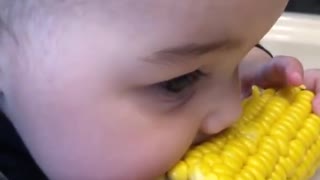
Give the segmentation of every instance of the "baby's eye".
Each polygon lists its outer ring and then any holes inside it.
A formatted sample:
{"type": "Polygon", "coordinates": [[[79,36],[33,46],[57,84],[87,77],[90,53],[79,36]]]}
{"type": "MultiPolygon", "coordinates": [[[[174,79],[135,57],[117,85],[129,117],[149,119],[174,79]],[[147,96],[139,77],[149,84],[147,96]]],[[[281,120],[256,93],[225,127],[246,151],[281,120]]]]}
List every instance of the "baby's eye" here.
{"type": "Polygon", "coordinates": [[[201,77],[205,75],[204,73],[199,70],[197,70],[195,71],[181,76],[164,82],[160,83],[160,87],[167,92],[175,94],[181,93],[182,92],[189,88],[193,87],[193,85],[200,80],[201,77]]]}

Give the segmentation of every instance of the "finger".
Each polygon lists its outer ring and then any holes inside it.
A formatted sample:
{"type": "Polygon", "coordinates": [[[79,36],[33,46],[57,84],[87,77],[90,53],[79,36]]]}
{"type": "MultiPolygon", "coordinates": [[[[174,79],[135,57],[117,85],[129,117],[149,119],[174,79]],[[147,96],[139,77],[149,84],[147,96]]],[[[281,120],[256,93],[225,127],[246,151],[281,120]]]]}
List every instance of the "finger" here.
{"type": "Polygon", "coordinates": [[[307,89],[308,89],[314,92],[316,95],[313,101],[313,110],[316,114],[320,115],[320,71],[318,70],[312,69],[305,71],[304,83],[307,89]]]}
{"type": "Polygon", "coordinates": [[[253,83],[250,81],[243,81],[241,88],[241,99],[244,99],[251,95],[251,90],[253,83]]]}
{"type": "Polygon", "coordinates": [[[258,85],[265,87],[281,87],[289,85],[293,86],[297,86],[302,84],[303,83],[303,79],[304,73],[302,64],[296,59],[292,57],[284,56],[278,56],[271,60],[271,62],[263,67],[257,77],[257,81],[258,85]]]}

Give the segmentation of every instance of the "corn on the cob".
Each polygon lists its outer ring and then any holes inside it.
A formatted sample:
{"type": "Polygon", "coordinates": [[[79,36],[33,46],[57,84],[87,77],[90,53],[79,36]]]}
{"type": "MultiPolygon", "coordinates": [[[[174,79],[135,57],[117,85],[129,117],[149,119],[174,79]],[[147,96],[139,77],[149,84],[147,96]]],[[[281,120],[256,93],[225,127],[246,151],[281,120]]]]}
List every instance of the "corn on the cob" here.
{"type": "Polygon", "coordinates": [[[300,87],[290,87],[279,90],[269,89],[262,90],[254,85],[252,95],[243,102],[243,111],[238,121],[231,127],[220,133],[208,141],[189,150],[180,162],[173,167],[167,174],[167,179],[174,180],[301,180],[308,179],[314,175],[315,171],[319,164],[320,156],[320,118],[312,112],[312,102],[314,95],[312,92],[300,87]]]}

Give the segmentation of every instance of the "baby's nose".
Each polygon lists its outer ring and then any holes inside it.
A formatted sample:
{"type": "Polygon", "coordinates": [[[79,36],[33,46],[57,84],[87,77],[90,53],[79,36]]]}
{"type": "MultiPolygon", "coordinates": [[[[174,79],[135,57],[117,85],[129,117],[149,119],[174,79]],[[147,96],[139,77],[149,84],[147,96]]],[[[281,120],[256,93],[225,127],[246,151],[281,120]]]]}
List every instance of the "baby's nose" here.
{"type": "Polygon", "coordinates": [[[238,119],[241,112],[241,110],[240,101],[238,102],[223,102],[220,107],[213,112],[208,113],[207,117],[204,119],[200,127],[200,131],[202,134],[211,135],[218,133],[227,128],[238,119]]]}

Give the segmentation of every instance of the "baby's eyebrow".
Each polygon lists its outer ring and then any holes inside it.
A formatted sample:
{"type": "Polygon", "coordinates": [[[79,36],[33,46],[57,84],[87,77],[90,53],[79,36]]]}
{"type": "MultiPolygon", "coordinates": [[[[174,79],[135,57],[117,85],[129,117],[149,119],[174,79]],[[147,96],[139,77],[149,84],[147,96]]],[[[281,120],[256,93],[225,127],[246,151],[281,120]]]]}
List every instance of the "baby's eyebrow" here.
{"type": "Polygon", "coordinates": [[[194,43],[182,45],[181,46],[173,47],[161,50],[154,53],[156,55],[169,55],[188,56],[198,56],[203,55],[221,48],[227,43],[223,42],[214,42],[212,43],[202,44],[198,44],[194,43]]]}
{"type": "Polygon", "coordinates": [[[174,47],[167,48],[157,51],[152,54],[150,58],[147,58],[147,61],[151,61],[149,62],[164,64],[162,63],[167,63],[171,64],[176,62],[173,61],[181,61],[181,59],[194,59],[191,57],[198,57],[206,54],[212,52],[223,49],[228,48],[234,47],[237,43],[237,46],[239,42],[233,41],[227,40],[229,39],[226,39],[218,41],[203,44],[195,43],[186,44],[174,47]]]}

